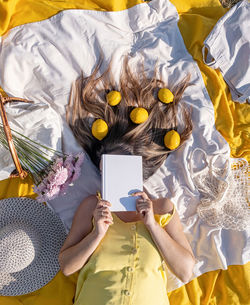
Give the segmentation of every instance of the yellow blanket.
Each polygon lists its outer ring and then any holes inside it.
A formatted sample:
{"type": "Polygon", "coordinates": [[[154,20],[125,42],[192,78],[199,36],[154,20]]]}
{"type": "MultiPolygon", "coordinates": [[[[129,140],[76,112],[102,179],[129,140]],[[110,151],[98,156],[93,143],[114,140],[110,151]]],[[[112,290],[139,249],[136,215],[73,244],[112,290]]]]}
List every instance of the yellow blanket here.
{"type": "MultiPolygon", "coordinates": [[[[227,10],[223,8],[218,0],[172,0],[180,15],[179,27],[187,48],[200,67],[204,81],[214,105],[216,124],[217,128],[229,143],[232,157],[244,157],[250,161],[249,142],[250,127],[248,123],[250,119],[249,105],[234,103],[231,99],[229,91],[219,71],[211,69],[203,64],[201,52],[202,43],[220,17],[224,15],[227,10]]],[[[184,286],[174,291],[169,294],[170,303],[177,305],[220,304],[224,305],[235,304],[249,304],[250,278],[250,263],[243,266],[231,266],[225,271],[219,270],[206,273],[184,286]]],[[[100,10],[122,10],[143,2],[138,0],[125,0],[121,1],[111,0],[107,1],[101,0],[70,1],[62,0],[55,1],[43,0],[39,1],[27,0],[6,0],[0,3],[0,14],[1,18],[0,29],[0,36],[7,32],[10,28],[22,24],[46,19],[64,9],[70,9],[74,8],[100,10]]],[[[15,305],[19,304],[30,305],[64,305],[69,305],[73,302],[77,273],[66,279],[60,271],[55,278],[43,288],[28,295],[17,297],[0,297],[0,305],[15,305]]],[[[21,181],[17,178],[0,181],[0,199],[18,196],[34,197],[29,179],[21,181]]]]}

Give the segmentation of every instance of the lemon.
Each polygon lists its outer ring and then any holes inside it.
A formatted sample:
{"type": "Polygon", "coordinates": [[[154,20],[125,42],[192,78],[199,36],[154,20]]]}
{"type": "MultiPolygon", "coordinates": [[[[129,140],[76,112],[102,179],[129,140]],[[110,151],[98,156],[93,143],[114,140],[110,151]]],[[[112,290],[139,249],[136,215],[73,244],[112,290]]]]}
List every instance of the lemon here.
{"type": "Polygon", "coordinates": [[[174,96],[172,92],[168,89],[167,88],[163,88],[159,90],[158,95],[159,100],[164,103],[169,103],[173,102],[174,98],[174,96]]]}
{"type": "Polygon", "coordinates": [[[130,115],[130,119],[136,124],[140,124],[144,122],[148,119],[148,111],[145,109],[141,107],[136,107],[138,108],[134,108],[131,112],[130,115]]]}
{"type": "Polygon", "coordinates": [[[110,91],[107,95],[106,97],[107,101],[110,106],[115,106],[120,103],[121,99],[121,93],[117,91],[110,91]]]}
{"type": "Polygon", "coordinates": [[[179,133],[174,130],[170,130],[172,131],[168,131],[165,135],[164,138],[164,142],[165,146],[171,150],[173,150],[177,148],[180,144],[180,137],[179,133]]]}
{"type": "Polygon", "coordinates": [[[98,119],[94,121],[92,125],[92,134],[96,139],[101,140],[107,135],[108,131],[108,127],[107,123],[103,120],[102,119],[98,119]]]}

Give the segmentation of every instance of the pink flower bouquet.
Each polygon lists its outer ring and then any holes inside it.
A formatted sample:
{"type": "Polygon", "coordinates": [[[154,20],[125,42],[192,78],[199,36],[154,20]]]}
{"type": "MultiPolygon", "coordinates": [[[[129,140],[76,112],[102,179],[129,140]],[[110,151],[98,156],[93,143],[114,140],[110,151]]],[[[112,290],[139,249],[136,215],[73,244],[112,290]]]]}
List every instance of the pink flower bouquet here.
{"type": "MultiPolygon", "coordinates": [[[[60,195],[64,195],[66,193],[68,186],[76,180],[80,176],[81,168],[84,158],[84,154],[80,153],[75,155],[64,153],[45,146],[32,140],[29,138],[12,129],[12,136],[14,144],[15,145],[18,157],[22,166],[32,177],[34,181],[34,192],[38,194],[37,201],[42,202],[53,199],[60,195]]],[[[8,149],[9,149],[2,126],[0,123],[0,145],[8,149]]]]}
{"type": "Polygon", "coordinates": [[[38,193],[38,197],[36,198],[39,202],[43,202],[47,200],[51,200],[57,197],[57,196],[66,194],[67,189],[69,185],[77,179],[80,175],[81,170],[81,166],[83,162],[84,157],[83,152],[75,156],[71,155],[67,155],[63,157],[57,157],[46,169],[46,170],[42,176],[40,176],[40,180],[34,188],[34,192],[38,193]]]}

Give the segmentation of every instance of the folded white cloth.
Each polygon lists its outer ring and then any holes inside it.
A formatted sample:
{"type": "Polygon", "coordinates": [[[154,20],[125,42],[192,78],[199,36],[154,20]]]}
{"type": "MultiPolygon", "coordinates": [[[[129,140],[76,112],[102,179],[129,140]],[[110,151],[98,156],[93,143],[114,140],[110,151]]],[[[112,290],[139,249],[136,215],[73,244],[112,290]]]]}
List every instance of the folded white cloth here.
{"type": "Polygon", "coordinates": [[[239,2],[233,7],[220,19],[204,42],[203,53],[203,61],[209,66],[215,69],[219,68],[223,76],[226,83],[228,84],[233,100],[239,102],[239,103],[250,102],[250,3],[248,0],[244,0],[239,2]]]}
{"type": "MultiPolygon", "coordinates": [[[[198,262],[195,271],[194,276],[219,268],[223,269],[232,264],[245,264],[249,258],[246,254],[249,248],[247,244],[248,232],[236,232],[211,227],[201,221],[196,212],[196,208],[199,201],[199,193],[196,189],[190,176],[189,161],[192,151],[199,146],[210,156],[219,155],[229,159],[229,146],[214,126],[214,109],[205,87],[199,68],[187,51],[177,25],[178,15],[174,6],[167,0],[155,0],[118,12],[110,12],[79,10],[66,10],[46,20],[20,26],[11,30],[2,40],[0,52],[0,84],[9,95],[24,97],[35,101],[34,106],[12,105],[6,107],[9,119],[14,126],[25,127],[24,132],[33,138],[69,152],[75,152],[80,150],[71,132],[65,123],[65,107],[67,103],[72,82],[83,72],[87,75],[91,74],[102,53],[104,60],[101,70],[105,70],[112,57],[114,77],[118,80],[124,55],[129,54],[133,65],[144,58],[146,72],[151,73],[157,62],[160,75],[171,89],[190,72],[191,76],[191,85],[184,92],[182,103],[192,107],[193,132],[189,140],[178,150],[172,153],[160,169],[145,183],[145,188],[153,197],[166,196],[171,198],[176,206],[198,262]],[[230,247],[237,240],[237,246],[230,247]]],[[[83,198],[100,190],[100,175],[90,160],[85,159],[81,176],[66,196],[53,200],[49,204],[63,220],[68,230],[71,225],[73,214],[83,198]]],[[[169,291],[183,284],[179,281],[169,280],[169,291]]],[[[7,165],[0,160],[0,165],[7,175],[7,165]]],[[[203,160],[197,159],[197,167],[202,166],[203,160]]]]}

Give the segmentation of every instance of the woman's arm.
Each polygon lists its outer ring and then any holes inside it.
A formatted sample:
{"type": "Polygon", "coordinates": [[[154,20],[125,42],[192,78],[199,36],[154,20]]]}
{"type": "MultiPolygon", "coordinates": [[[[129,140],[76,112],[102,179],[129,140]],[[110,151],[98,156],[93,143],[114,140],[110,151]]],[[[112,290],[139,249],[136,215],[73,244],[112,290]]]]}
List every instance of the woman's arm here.
{"type": "Polygon", "coordinates": [[[71,229],[59,254],[59,261],[62,272],[67,276],[79,270],[84,266],[103,238],[109,226],[112,222],[112,217],[108,207],[110,203],[103,201],[98,201],[95,196],[90,196],[83,201],[77,210],[74,217],[71,229]],[[95,228],[93,229],[92,219],[94,215],[95,228]]]}
{"type": "MultiPolygon", "coordinates": [[[[184,233],[182,227],[182,226],[178,215],[176,211],[170,222],[163,228],[155,221],[152,201],[148,197],[144,192],[133,194],[136,196],[140,195],[143,199],[139,199],[137,205],[137,210],[140,214],[145,225],[150,233],[153,240],[167,265],[170,269],[180,280],[184,282],[188,282],[191,278],[195,261],[193,253],[184,233]]],[[[166,199],[160,199],[161,203],[161,209],[166,211],[166,213],[173,210],[173,205],[170,200],[166,199]]]]}
{"type": "Polygon", "coordinates": [[[156,222],[154,224],[147,226],[152,238],[157,246],[164,260],[172,272],[183,282],[188,282],[193,274],[193,269],[195,261],[192,251],[188,242],[184,234],[177,212],[176,212],[168,225],[163,228],[156,222]]]}

